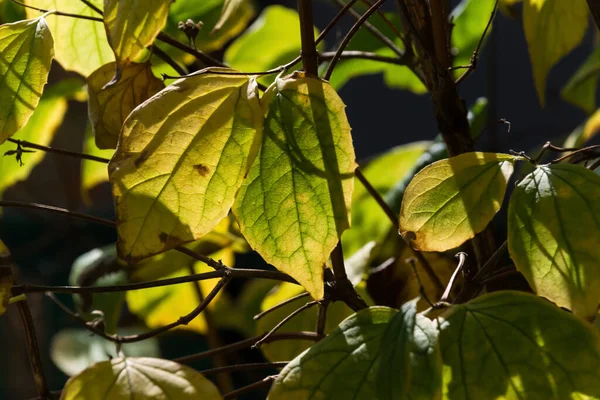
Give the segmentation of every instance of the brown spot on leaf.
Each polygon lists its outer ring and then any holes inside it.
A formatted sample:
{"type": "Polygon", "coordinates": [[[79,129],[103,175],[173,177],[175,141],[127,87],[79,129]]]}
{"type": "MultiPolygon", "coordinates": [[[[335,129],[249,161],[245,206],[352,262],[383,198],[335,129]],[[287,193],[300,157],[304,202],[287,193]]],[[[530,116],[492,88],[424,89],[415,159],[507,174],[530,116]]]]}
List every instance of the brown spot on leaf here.
{"type": "Polygon", "coordinates": [[[135,158],[134,165],[137,167],[139,167],[143,162],[147,160],[148,156],[148,152],[145,150],[141,152],[140,156],[136,159],[135,158]]]}
{"type": "Polygon", "coordinates": [[[202,164],[197,164],[192,167],[203,177],[205,176],[210,172],[209,168],[202,164]]]}
{"type": "Polygon", "coordinates": [[[166,243],[169,237],[168,233],[162,232],[159,234],[159,238],[162,243],[166,243]]]}

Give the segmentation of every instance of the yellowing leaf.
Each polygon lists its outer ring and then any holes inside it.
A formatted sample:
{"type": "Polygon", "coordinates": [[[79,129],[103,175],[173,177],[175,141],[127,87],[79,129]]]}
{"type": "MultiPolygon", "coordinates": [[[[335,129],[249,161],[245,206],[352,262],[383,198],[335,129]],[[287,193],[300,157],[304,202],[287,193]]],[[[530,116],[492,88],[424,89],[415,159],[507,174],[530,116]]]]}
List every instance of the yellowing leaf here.
{"type": "MultiPolygon", "coordinates": [[[[108,182],[108,168],[106,164],[89,160],[81,160],[81,190],[82,198],[87,205],[91,204],[90,191],[96,186],[104,182],[108,182]]],[[[115,151],[111,149],[102,150],[97,147],[91,125],[88,125],[85,133],[83,145],[83,153],[105,158],[110,159],[115,151]]]]}
{"type": "Polygon", "coordinates": [[[600,257],[600,176],[582,166],[567,164],[557,164],[546,166],[539,166],[519,183],[510,199],[508,217],[508,245],[510,254],[517,268],[525,277],[533,289],[538,295],[546,297],[560,306],[571,309],[575,314],[584,317],[594,317],[600,302],[600,272],[598,268],[600,257]]]}
{"type": "MultiPolygon", "coordinates": [[[[24,127],[17,132],[14,137],[15,139],[29,141],[44,146],[48,146],[51,142],[57,130],[61,125],[68,106],[67,101],[64,97],[55,95],[54,92],[54,86],[47,88],[32,116],[24,127]]],[[[45,156],[45,152],[37,151],[33,153],[25,153],[23,156],[23,166],[12,156],[2,156],[8,151],[15,150],[16,145],[10,142],[6,142],[0,146],[0,198],[5,190],[19,181],[26,179],[35,166],[39,164],[45,156]]]]}
{"type": "MultiPolygon", "coordinates": [[[[55,41],[54,47],[56,60],[67,70],[74,71],[86,77],[99,67],[115,59],[108,43],[102,22],[49,14],[46,18],[55,41]]],[[[26,4],[48,10],[59,10],[63,12],[100,18],[102,17],[79,0],[25,0],[26,4]]],[[[26,9],[27,17],[34,17],[40,14],[36,10],[26,9]]],[[[103,6],[103,0],[89,0],[93,4],[102,10],[103,6]]]]}
{"type": "Polygon", "coordinates": [[[585,123],[577,127],[565,140],[563,147],[570,148],[578,147],[582,147],[595,136],[600,132],[600,110],[596,110],[585,122],[585,123]]]}
{"type": "Polygon", "coordinates": [[[545,105],[545,86],[548,73],[555,64],[577,46],[583,38],[587,29],[589,14],[588,7],[585,0],[525,0],[523,6],[523,24],[528,45],[533,74],[536,88],[541,105],[545,105]]]}
{"type": "Polygon", "coordinates": [[[211,33],[214,33],[221,29],[226,22],[231,19],[234,14],[247,0],[225,0],[223,6],[220,18],[216,25],[214,27],[211,33]]]}
{"type": "Polygon", "coordinates": [[[593,331],[591,325],[556,307],[549,302],[527,293],[508,291],[502,291],[484,295],[468,303],[453,306],[441,321],[440,343],[444,365],[443,370],[444,399],[462,400],[475,399],[504,399],[508,400],[527,399],[600,399],[600,343],[597,333],[593,331]]]}
{"type": "Polygon", "coordinates": [[[353,174],[356,165],[349,125],[344,111],[345,105],[327,82],[297,74],[285,79],[279,79],[269,88],[263,99],[266,110],[265,128],[261,149],[236,199],[233,210],[240,224],[241,231],[248,242],[266,261],[295,278],[316,300],[323,296],[323,267],[337,243],[343,231],[349,227],[349,212],[354,183],[353,174]]]}
{"type": "Polygon", "coordinates": [[[227,214],[252,160],[260,139],[263,118],[256,94],[256,83],[245,76],[217,75],[208,73],[178,80],[135,109],[125,122],[116,152],[108,167],[116,203],[119,256],[133,262],[164,251],[180,244],[196,240],[213,229],[227,214]]]}
{"type": "Polygon", "coordinates": [[[1,25],[0,27],[0,144],[4,143],[7,139],[27,123],[39,102],[45,84],[46,84],[53,55],[53,39],[44,18],[40,18],[1,25]]]}
{"type": "Polygon", "coordinates": [[[114,77],[116,63],[109,63],[96,70],[88,77],[89,115],[96,140],[96,144],[99,149],[116,148],[118,137],[124,121],[134,108],[164,88],[164,83],[153,75],[150,65],[146,63],[139,64],[135,63],[129,64],[121,69],[121,75],[119,81],[109,87],[103,88],[114,77]]]}
{"type": "Polygon", "coordinates": [[[11,297],[11,290],[13,283],[12,266],[12,260],[10,252],[0,239],[0,317],[4,314],[9,301],[11,297]]]}
{"type": "Polygon", "coordinates": [[[104,21],[109,41],[120,66],[133,60],[148,46],[152,44],[154,40],[166,23],[170,0],[104,0],[104,21]]]}
{"type": "MultiPolygon", "coordinates": [[[[196,292],[195,283],[183,283],[183,284],[158,287],[127,292],[126,299],[130,311],[142,319],[149,328],[155,328],[167,325],[175,321],[180,317],[189,314],[200,302],[196,292]]],[[[178,329],[189,329],[201,333],[206,333],[207,327],[204,316],[200,314],[187,325],[181,325],[178,329]]],[[[222,259],[223,263],[229,266],[233,265],[234,255],[230,247],[212,255],[215,259],[222,259]]],[[[221,278],[199,281],[204,297],[213,289],[221,278]]],[[[193,267],[195,273],[204,273],[214,270],[200,262],[196,262],[193,267]]],[[[166,279],[189,275],[188,269],[184,269],[164,277],[166,279]]],[[[218,301],[220,294],[208,306],[209,310],[214,308],[218,301]]]]}
{"type": "Polygon", "coordinates": [[[91,366],[78,375],[68,380],[66,385],[62,392],[61,400],[77,400],[81,399],[92,400],[126,400],[135,398],[144,399],[171,399],[200,398],[204,400],[218,400],[222,399],[216,387],[200,373],[190,368],[168,360],[142,357],[129,357],[125,358],[115,358],[109,361],[100,362],[91,366]]]}
{"type": "Polygon", "coordinates": [[[483,230],[501,207],[509,178],[512,174],[517,157],[505,154],[474,152],[461,155],[433,163],[416,174],[408,186],[404,195],[400,215],[400,232],[406,239],[413,239],[413,247],[423,251],[443,251],[457,247],[483,230]]]}

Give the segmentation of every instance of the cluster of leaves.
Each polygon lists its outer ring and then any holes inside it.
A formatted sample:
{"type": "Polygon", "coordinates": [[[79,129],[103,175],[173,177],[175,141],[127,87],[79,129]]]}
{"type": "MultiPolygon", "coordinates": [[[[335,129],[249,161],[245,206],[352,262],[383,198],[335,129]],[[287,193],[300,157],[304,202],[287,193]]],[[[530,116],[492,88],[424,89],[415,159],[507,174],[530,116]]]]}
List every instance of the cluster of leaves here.
{"type": "MultiPolygon", "coordinates": [[[[291,360],[275,379],[268,398],[454,399],[483,398],[600,398],[600,337],[591,324],[600,306],[600,202],[600,177],[587,166],[562,162],[592,154],[585,161],[599,158],[590,146],[545,164],[524,155],[472,152],[450,157],[441,139],[398,147],[370,161],[361,173],[369,186],[355,185],[356,161],[345,106],[336,91],[356,75],[381,73],[388,86],[422,94],[432,89],[417,67],[426,57],[403,61],[411,51],[397,13],[378,13],[360,29],[346,49],[348,53],[336,66],[328,82],[307,71],[286,74],[299,60],[301,24],[298,12],[279,6],[268,6],[249,28],[256,9],[246,0],[183,1],[82,0],[26,0],[26,17],[3,2],[0,16],[22,20],[0,26],[0,146],[17,138],[19,161],[23,142],[47,147],[64,118],[69,100],[88,101],[89,123],[83,148],[88,155],[111,158],[108,167],[88,159],[82,163],[83,191],[109,179],[115,204],[118,243],[82,255],[73,265],[70,284],[75,288],[76,317],[100,337],[89,338],[83,330],[65,330],[55,337],[51,351],[54,362],[71,377],[62,392],[63,399],[185,397],[222,398],[218,389],[198,371],[160,357],[154,334],[180,327],[208,335],[215,326],[235,328],[250,336],[278,329],[290,333],[316,330],[317,342],[265,343],[260,347],[269,362],[291,360]],[[517,161],[533,166],[518,182],[508,201],[508,241],[464,284],[462,291],[477,288],[465,304],[446,304],[461,267],[446,255],[482,233],[501,208],[517,161]],[[221,290],[232,274],[236,254],[251,249],[284,274],[282,284],[251,282],[236,300],[221,290]],[[329,298],[343,277],[328,278],[333,251],[342,241],[347,278],[370,307],[359,310],[343,298],[329,298]],[[389,301],[377,301],[382,294],[367,291],[374,268],[389,260],[400,276],[389,301]],[[505,273],[522,274],[533,292],[500,291],[475,298],[487,282],[505,273]],[[45,88],[53,61],[85,77],[85,90],[77,78],[45,88]],[[123,330],[118,321],[124,304],[145,323],[145,328],[123,330]],[[506,247],[514,265],[499,270],[493,265],[506,247]],[[414,249],[427,276],[409,268],[407,257],[414,249]],[[206,55],[232,41],[220,62],[206,55]],[[104,287],[129,289],[87,295],[84,289],[104,287]],[[202,69],[176,79],[176,75],[200,61],[202,69]],[[294,314],[310,295],[314,309],[294,314]],[[213,278],[169,284],[189,275],[213,278]],[[248,317],[260,311],[271,311],[256,322],[248,317]],[[431,299],[445,301],[421,313],[431,299]],[[380,43],[373,31],[389,39],[380,43]],[[189,253],[204,256],[190,262],[189,253]],[[373,305],[390,303],[400,309],[373,305]]],[[[547,72],[583,40],[590,14],[585,1],[523,0],[522,17],[538,95],[543,105],[547,72]]],[[[510,15],[520,1],[465,0],[452,12],[453,67],[471,69],[498,5],[510,15]]],[[[563,90],[563,97],[590,112],[595,110],[596,50],[563,90]]],[[[10,303],[24,303],[11,276],[8,251],[0,241],[0,315],[10,303]]],[[[27,175],[44,154],[29,155],[23,168],[1,161],[0,192],[27,175]]],[[[566,147],[581,147],[596,133],[597,114],[567,139],[566,147]]],[[[469,121],[472,138],[480,135],[486,101],[473,105],[469,121]]],[[[323,60],[327,58],[319,36],[317,48],[323,60]]],[[[366,7],[356,5],[349,10],[362,15],[366,7]]]]}

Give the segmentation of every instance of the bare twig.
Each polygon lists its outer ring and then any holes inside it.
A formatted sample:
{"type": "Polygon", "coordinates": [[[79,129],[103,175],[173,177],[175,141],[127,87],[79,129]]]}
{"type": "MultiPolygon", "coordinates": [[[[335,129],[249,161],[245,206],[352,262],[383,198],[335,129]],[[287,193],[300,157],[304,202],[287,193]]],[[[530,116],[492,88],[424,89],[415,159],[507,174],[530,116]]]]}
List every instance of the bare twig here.
{"type": "Polygon", "coordinates": [[[21,140],[10,138],[6,141],[14,143],[25,148],[31,148],[43,151],[45,152],[58,154],[71,157],[104,163],[108,163],[110,160],[106,158],[96,156],[82,153],[53,148],[46,146],[39,145],[28,141],[21,140]]]}
{"type": "Polygon", "coordinates": [[[301,48],[302,46],[301,54],[304,70],[307,75],[316,76],[318,75],[317,53],[314,36],[314,29],[312,13],[312,0],[298,0],[298,9],[300,24],[301,48]]]}
{"type": "Polygon", "coordinates": [[[261,346],[266,340],[270,336],[277,331],[290,320],[297,315],[303,311],[312,307],[318,304],[318,301],[312,301],[305,304],[294,311],[282,320],[274,327],[264,336],[257,341],[251,348],[257,348],[261,346]]]}
{"type": "MultiPolygon", "coordinates": [[[[375,53],[369,52],[346,50],[340,55],[340,59],[361,59],[385,63],[389,64],[400,65],[407,65],[407,58],[402,59],[397,57],[382,56],[375,53]]],[[[322,52],[318,55],[320,60],[330,60],[335,56],[336,52],[322,52]]]]}
{"type": "Polygon", "coordinates": [[[199,371],[204,375],[218,374],[228,372],[245,371],[249,371],[263,369],[279,369],[285,367],[290,361],[282,361],[280,362],[273,362],[253,363],[232,365],[220,368],[215,368],[199,371]]]}
{"type": "Polygon", "coordinates": [[[18,5],[44,13],[52,11],[55,15],[75,18],[79,19],[88,20],[99,22],[103,22],[102,18],[88,16],[62,12],[57,10],[49,10],[36,7],[26,4],[17,0],[9,0],[18,5]]]}
{"type": "Polygon", "coordinates": [[[452,288],[453,288],[459,273],[462,271],[465,265],[467,254],[463,252],[459,252],[456,256],[460,259],[455,270],[451,277],[445,290],[439,302],[448,302],[452,288]]]}
{"type": "Polygon", "coordinates": [[[271,386],[273,382],[278,376],[268,376],[262,380],[225,394],[223,397],[224,400],[231,399],[235,398],[244,394],[257,390],[263,389],[271,386]]]}
{"type": "Polygon", "coordinates": [[[399,228],[399,224],[398,217],[395,213],[364,175],[358,166],[355,170],[355,174],[358,179],[363,185],[372,197],[378,204],[381,209],[386,215],[391,222],[397,230],[399,228]]]}
{"type": "Polygon", "coordinates": [[[50,393],[45,375],[43,370],[39,346],[36,335],[34,322],[28,305],[27,300],[16,302],[25,331],[25,337],[29,353],[31,366],[36,388],[41,399],[49,399],[50,393]]]}
{"type": "Polygon", "coordinates": [[[260,313],[255,315],[253,319],[258,320],[268,314],[294,301],[305,297],[309,296],[309,292],[305,292],[300,294],[299,294],[283,301],[264,311],[260,313]]]}
{"type": "Polygon", "coordinates": [[[317,321],[315,332],[319,335],[323,336],[324,338],[326,325],[327,313],[328,307],[330,303],[329,301],[323,301],[319,303],[317,321]]]}

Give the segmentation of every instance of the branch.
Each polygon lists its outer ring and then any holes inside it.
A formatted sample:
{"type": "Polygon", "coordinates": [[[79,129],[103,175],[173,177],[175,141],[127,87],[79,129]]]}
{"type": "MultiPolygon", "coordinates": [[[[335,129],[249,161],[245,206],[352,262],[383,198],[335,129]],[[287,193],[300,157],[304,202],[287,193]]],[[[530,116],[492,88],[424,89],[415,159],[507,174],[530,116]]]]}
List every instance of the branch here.
{"type": "Polygon", "coordinates": [[[377,0],[358,20],[352,27],[343,39],[338,48],[334,56],[331,60],[329,65],[323,77],[325,80],[329,80],[338,61],[339,61],[341,54],[347,46],[349,42],[354,35],[372,14],[382,5],[385,0],[377,0]]]}
{"type": "MultiPolygon", "coordinates": [[[[218,349],[209,350],[199,353],[178,358],[173,360],[179,363],[188,363],[207,358],[213,357],[217,354],[228,353],[250,347],[266,335],[266,333],[261,335],[253,337],[237,342],[226,345],[218,349]]],[[[266,343],[270,343],[282,340],[301,340],[318,341],[321,337],[314,332],[299,331],[301,332],[278,332],[271,335],[263,342],[266,343]]]]}
{"type": "Polygon", "coordinates": [[[277,377],[278,376],[268,376],[262,380],[255,382],[251,384],[225,394],[223,397],[224,400],[235,398],[247,393],[258,389],[262,389],[270,386],[277,377]]]}
{"type": "Polygon", "coordinates": [[[363,174],[360,168],[358,166],[355,170],[355,175],[367,190],[371,196],[378,204],[381,209],[386,215],[393,225],[397,230],[399,228],[399,224],[398,217],[396,214],[372,185],[363,174]]]}
{"type": "Polygon", "coordinates": [[[278,330],[285,324],[294,317],[303,311],[314,306],[319,303],[316,301],[310,301],[305,304],[297,309],[287,316],[276,325],[253,345],[252,348],[257,348],[261,346],[268,338],[278,330]]]}
{"type": "Polygon", "coordinates": [[[451,65],[449,48],[448,25],[448,19],[447,0],[431,0],[430,5],[434,46],[436,57],[442,68],[448,69],[451,65]]]}
{"type": "Polygon", "coordinates": [[[68,309],[63,303],[59,301],[53,293],[47,292],[47,296],[53,300],[63,311],[82,323],[87,330],[104,338],[112,342],[120,344],[142,341],[153,337],[173,329],[182,325],[187,325],[203,311],[219,292],[229,281],[231,277],[227,275],[222,278],[201,303],[193,310],[188,314],[169,324],[140,334],[124,336],[108,334],[102,330],[97,328],[93,323],[90,323],[77,314],[68,309]]]}
{"type": "Polygon", "coordinates": [[[220,368],[215,368],[204,370],[198,371],[204,375],[216,374],[228,372],[241,371],[248,371],[261,369],[282,368],[286,366],[290,361],[279,361],[277,362],[273,362],[253,363],[233,365],[220,368]]]}
{"type": "Polygon", "coordinates": [[[283,301],[264,311],[258,314],[256,314],[253,318],[254,320],[258,320],[268,314],[294,301],[305,297],[310,296],[309,295],[308,291],[303,293],[299,294],[283,301]]]}
{"type": "Polygon", "coordinates": [[[17,304],[21,318],[25,331],[25,337],[29,353],[31,366],[36,388],[41,399],[50,399],[50,393],[43,370],[39,346],[36,335],[34,322],[28,305],[27,300],[17,302],[17,304]]]}
{"type": "MultiPolygon", "coordinates": [[[[408,65],[408,60],[405,58],[402,59],[397,57],[382,56],[375,53],[370,52],[356,51],[343,51],[340,56],[340,59],[362,59],[381,62],[390,64],[399,65],[408,65]]],[[[336,52],[323,52],[318,54],[320,60],[330,60],[335,56],[336,52]]]]}
{"type": "Polygon", "coordinates": [[[587,3],[592,15],[596,25],[599,30],[600,28],[600,0],[587,0],[587,3]]]}
{"type": "Polygon", "coordinates": [[[63,12],[55,10],[48,10],[32,6],[21,2],[17,0],[9,0],[18,5],[44,13],[52,11],[56,15],[75,18],[79,19],[95,21],[104,23],[103,18],[94,17],[83,15],[68,13],[63,12]]]}
{"type": "Polygon", "coordinates": [[[301,54],[304,70],[307,75],[318,76],[317,52],[314,37],[314,30],[312,10],[312,0],[298,0],[298,9],[300,24],[301,48],[302,46],[301,54]]]}
{"type": "Polygon", "coordinates": [[[10,138],[8,138],[7,141],[18,145],[25,148],[31,148],[49,153],[53,153],[76,158],[104,163],[108,163],[110,160],[106,158],[99,157],[87,154],[59,149],[57,149],[46,146],[39,145],[28,141],[21,140],[10,138]]]}

